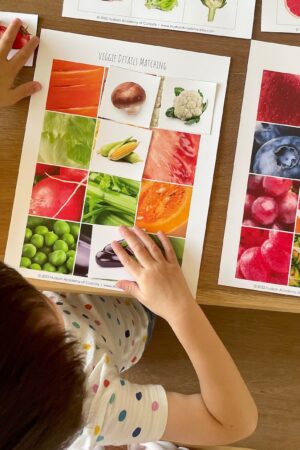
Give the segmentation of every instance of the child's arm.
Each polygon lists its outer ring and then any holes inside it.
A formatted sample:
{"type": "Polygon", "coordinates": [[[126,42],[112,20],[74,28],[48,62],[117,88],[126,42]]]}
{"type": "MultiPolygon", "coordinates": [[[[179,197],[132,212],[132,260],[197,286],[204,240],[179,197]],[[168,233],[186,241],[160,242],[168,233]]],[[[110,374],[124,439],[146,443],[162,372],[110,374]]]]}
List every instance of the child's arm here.
{"type": "Polygon", "coordinates": [[[216,445],[225,444],[242,439],[254,431],[257,423],[257,408],[236,366],[199,306],[194,301],[176,259],[172,246],[164,234],[158,234],[164,248],[165,257],[151,238],[139,229],[129,230],[121,226],[121,233],[135,254],[137,261],[131,258],[117,241],[112,246],[125,267],[137,282],[121,281],[117,285],[137,298],[146,306],[169,322],[188,355],[198,376],[201,394],[185,395],[174,393],[167,393],[169,410],[167,426],[162,439],[193,445],[216,445]]]}
{"type": "Polygon", "coordinates": [[[20,50],[16,54],[11,60],[7,60],[8,55],[12,47],[18,32],[22,23],[19,19],[15,19],[9,26],[0,39],[0,108],[13,105],[22,99],[33,94],[41,89],[41,85],[37,82],[27,82],[17,87],[13,88],[14,81],[17,75],[31,55],[37,47],[39,43],[38,37],[32,37],[30,41],[20,50]]]}

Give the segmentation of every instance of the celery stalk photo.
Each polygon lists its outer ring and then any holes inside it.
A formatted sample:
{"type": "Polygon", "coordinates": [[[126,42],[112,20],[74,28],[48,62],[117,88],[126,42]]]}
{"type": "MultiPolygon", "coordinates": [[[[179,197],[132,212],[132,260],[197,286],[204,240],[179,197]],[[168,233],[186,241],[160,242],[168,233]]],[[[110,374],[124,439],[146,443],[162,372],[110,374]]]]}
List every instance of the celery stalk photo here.
{"type": "Polygon", "coordinates": [[[205,6],[209,9],[208,16],[208,20],[209,22],[213,22],[215,18],[215,16],[217,9],[220,9],[224,7],[227,3],[227,1],[225,0],[200,0],[204,6],[205,6]]]}

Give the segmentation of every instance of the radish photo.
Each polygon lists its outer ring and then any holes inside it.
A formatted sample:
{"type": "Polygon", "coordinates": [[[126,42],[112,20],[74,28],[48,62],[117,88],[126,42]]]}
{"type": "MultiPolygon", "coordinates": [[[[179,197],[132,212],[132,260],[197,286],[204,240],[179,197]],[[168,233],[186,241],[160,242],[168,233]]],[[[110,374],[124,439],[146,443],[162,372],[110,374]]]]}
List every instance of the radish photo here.
{"type": "Polygon", "coordinates": [[[29,213],[31,215],[60,219],[75,221],[81,221],[82,212],[87,180],[87,171],[78,169],[67,168],[55,166],[50,166],[42,164],[37,164],[36,169],[36,173],[31,197],[29,213]]]}

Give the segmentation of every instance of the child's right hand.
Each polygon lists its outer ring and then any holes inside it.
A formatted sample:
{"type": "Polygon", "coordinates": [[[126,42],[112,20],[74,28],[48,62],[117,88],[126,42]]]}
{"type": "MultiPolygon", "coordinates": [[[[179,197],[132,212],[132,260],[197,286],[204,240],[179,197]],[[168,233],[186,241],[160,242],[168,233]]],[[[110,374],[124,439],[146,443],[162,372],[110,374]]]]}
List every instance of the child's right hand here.
{"type": "Polygon", "coordinates": [[[136,298],[144,305],[156,314],[169,321],[182,313],[191,306],[195,304],[175,255],[174,251],[169,240],[164,233],[157,233],[164,250],[164,254],[157,245],[145,232],[138,228],[129,229],[125,227],[120,227],[120,232],[134,253],[136,260],[129,256],[128,254],[118,242],[113,242],[112,246],[124,267],[137,282],[121,280],[116,285],[136,298]]]}
{"type": "Polygon", "coordinates": [[[174,251],[167,237],[162,233],[157,233],[164,249],[164,254],[148,235],[138,228],[131,230],[121,226],[120,232],[134,253],[136,260],[128,255],[120,243],[114,242],[112,247],[128,272],[132,275],[136,282],[120,281],[116,285],[140,300],[145,306],[168,321],[187,353],[196,371],[199,381],[199,392],[201,387],[201,393],[190,395],[168,392],[168,418],[165,431],[161,439],[173,442],[181,442],[187,445],[201,446],[222,445],[244,438],[254,431],[257,423],[257,412],[255,404],[243,380],[231,358],[201,309],[193,299],[177,261],[174,251]]]}

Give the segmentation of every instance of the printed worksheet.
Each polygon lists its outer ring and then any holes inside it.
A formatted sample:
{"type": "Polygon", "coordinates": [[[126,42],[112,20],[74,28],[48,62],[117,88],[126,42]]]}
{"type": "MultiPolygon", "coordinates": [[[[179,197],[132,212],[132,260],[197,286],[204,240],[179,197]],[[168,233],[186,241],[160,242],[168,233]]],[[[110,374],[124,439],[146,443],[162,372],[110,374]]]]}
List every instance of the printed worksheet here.
{"type": "Polygon", "coordinates": [[[138,26],[162,29],[210,34],[240,38],[251,39],[255,7],[255,0],[108,0],[64,0],[63,16],[103,22],[108,22],[134,26],[138,26]]]}
{"type": "Polygon", "coordinates": [[[245,90],[231,190],[224,241],[219,280],[220,284],[237,287],[299,296],[300,290],[300,208],[299,203],[300,167],[300,48],[254,41],[251,46],[245,90]]]}
{"type": "Polygon", "coordinates": [[[113,288],[117,280],[130,278],[111,246],[112,241],[119,240],[130,256],[133,252],[117,231],[120,225],[137,226],[147,231],[152,238],[157,241],[156,233],[162,229],[169,237],[192,292],[196,293],[201,256],[230,62],[230,58],[59,32],[43,29],[34,79],[41,81],[44,88],[31,99],[5,261],[17,269],[27,278],[76,284],[85,287],[113,288]]]}
{"type": "MultiPolygon", "coordinates": [[[[13,44],[13,47],[9,54],[8,59],[12,58],[17,52],[25,46],[32,36],[36,36],[38,21],[38,15],[32,14],[27,14],[10,12],[6,12],[0,11],[0,37],[1,37],[13,19],[18,18],[22,21],[22,25],[19,31],[13,44]]],[[[34,58],[34,53],[29,59],[25,65],[28,66],[32,66],[34,58]]]]}
{"type": "Polygon", "coordinates": [[[298,33],[300,33],[300,0],[262,0],[262,23],[261,27],[262,31],[271,32],[298,33]]]}

